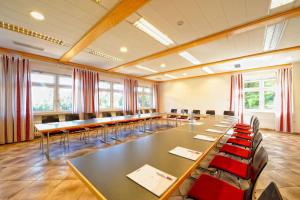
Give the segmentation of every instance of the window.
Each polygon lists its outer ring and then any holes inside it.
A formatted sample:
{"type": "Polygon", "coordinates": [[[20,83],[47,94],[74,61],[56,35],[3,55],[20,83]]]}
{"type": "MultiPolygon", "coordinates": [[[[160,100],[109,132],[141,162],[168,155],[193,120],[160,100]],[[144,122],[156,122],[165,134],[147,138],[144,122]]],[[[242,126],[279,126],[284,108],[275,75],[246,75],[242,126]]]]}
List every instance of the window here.
{"type": "Polygon", "coordinates": [[[244,82],[244,91],[245,105],[245,109],[249,110],[266,111],[272,111],[274,108],[275,93],[276,87],[276,80],[273,78],[267,78],[269,79],[252,80],[248,80],[244,82]]]}
{"type": "Polygon", "coordinates": [[[99,85],[99,89],[100,97],[99,107],[103,109],[123,109],[124,96],[123,91],[124,93],[124,88],[123,84],[105,81],[100,81],[99,85]]]}
{"type": "Polygon", "coordinates": [[[153,104],[152,102],[153,102],[152,88],[150,87],[144,87],[140,86],[139,88],[138,86],[138,107],[141,108],[151,108],[153,104]]]}
{"type": "Polygon", "coordinates": [[[71,76],[59,75],[55,74],[45,73],[35,71],[31,73],[32,85],[32,106],[33,112],[68,112],[72,110],[72,80],[71,76]]]}

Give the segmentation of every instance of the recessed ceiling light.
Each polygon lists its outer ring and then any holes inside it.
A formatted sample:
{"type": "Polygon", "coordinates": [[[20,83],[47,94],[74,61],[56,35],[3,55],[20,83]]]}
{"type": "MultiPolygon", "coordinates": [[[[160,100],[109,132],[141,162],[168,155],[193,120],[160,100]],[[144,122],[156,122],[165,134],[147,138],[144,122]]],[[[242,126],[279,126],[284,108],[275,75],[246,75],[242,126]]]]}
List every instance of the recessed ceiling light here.
{"type": "Polygon", "coordinates": [[[164,76],[169,78],[176,79],[178,77],[168,74],[164,74],[164,76]]]}
{"type": "Polygon", "coordinates": [[[124,53],[128,52],[128,51],[127,47],[121,47],[120,50],[123,54],[124,53]]]}
{"type": "Polygon", "coordinates": [[[202,70],[207,73],[209,74],[213,74],[214,73],[212,69],[211,71],[211,69],[207,67],[203,67],[202,70]]]}
{"type": "Polygon", "coordinates": [[[201,64],[201,62],[199,60],[189,53],[185,51],[181,52],[180,51],[179,55],[190,62],[195,65],[201,64]]]}
{"type": "Polygon", "coordinates": [[[140,69],[141,69],[155,73],[159,72],[150,68],[139,65],[135,66],[140,69]]]}
{"type": "Polygon", "coordinates": [[[159,66],[162,68],[165,68],[166,66],[167,65],[163,63],[159,66]]]}
{"type": "Polygon", "coordinates": [[[173,42],[168,36],[163,33],[150,23],[143,18],[141,18],[135,22],[134,25],[136,27],[142,31],[146,33],[153,38],[161,43],[166,46],[173,44],[174,44],[174,40],[173,42]]]}
{"type": "Polygon", "coordinates": [[[294,2],[294,0],[272,0],[271,2],[270,9],[272,9],[283,6],[284,5],[294,2]]]}
{"type": "Polygon", "coordinates": [[[181,75],[186,76],[187,76],[187,73],[184,73],[181,75]]]}
{"type": "Polygon", "coordinates": [[[31,13],[30,11],[30,15],[35,19],[41,21],[45,19],[44,15],[41,13],[36,11],[32,11],[31,13]]]}

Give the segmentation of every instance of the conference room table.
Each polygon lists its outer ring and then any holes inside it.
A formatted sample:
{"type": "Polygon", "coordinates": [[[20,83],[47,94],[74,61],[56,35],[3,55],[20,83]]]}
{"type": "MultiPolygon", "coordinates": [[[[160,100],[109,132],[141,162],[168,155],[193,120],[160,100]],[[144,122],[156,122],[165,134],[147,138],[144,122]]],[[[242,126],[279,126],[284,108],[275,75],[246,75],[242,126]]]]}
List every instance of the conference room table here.
{"type": "Polygon", "coordinates": [[[125,143],[119,144],[108,148],[102,149],[94,153],[69,160],[68,164],[72,170],[86,185],[96,196],[98,199],[121,200],[145,200],[168,199],[170,196],[179,186],[197,167],[207,154],[231,128],[235,122],[234,118],[218,116],[209,117],[199,121],[193,121],[178,127],[172,128],[125,143]],[[171,175],[177,177],[176,181],[160,196],[155,195],[127,177],[127,175],[145,165],[145,163],[171,175]],[[178,146],[202,152],[202,155],[195,161],[178,156],[169,153],[170,150],[178,146]],[[203,140],[193,139],[196,134],[201,134],[217,138],[214,142],[203,140]],[[214,126],[222,122],[223,126],[225,119],[228,127],[224,127],[214,126]],[[222,131],[222,133],[208,132],[207,129],[213,129],[222,131]]]}
{"type": "Polygon", "coordinates": [[[129,115],[123,116],[119,116],[100,118],[96,118],[85,120],[78,120],[59,122],[48,123],[36,124],[35,125],[36,130],[41,134],[41,141],[42,151],[47,157],[48,159],[50,156],[50,147],[49,138],[51,134],[64,131],[68,131],[76,129],[80,129],[93,127],[101,125],[105,125],[115,123],[115,124],[125,122],[135,122],[135,121],[151,119],[161,117],[166,114],[162,113],[149,113],[145,114],[129,115]],[[44,151],[44,138],[46,135],[46,151],[44,151]]]}

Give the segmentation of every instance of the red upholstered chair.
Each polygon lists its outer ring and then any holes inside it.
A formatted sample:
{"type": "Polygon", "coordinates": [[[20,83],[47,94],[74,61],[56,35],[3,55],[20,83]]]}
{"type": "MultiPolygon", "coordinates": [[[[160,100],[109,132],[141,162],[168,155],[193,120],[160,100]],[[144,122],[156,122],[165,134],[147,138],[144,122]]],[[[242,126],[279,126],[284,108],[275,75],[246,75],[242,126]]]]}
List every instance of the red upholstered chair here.
{"type": "Polygon", "coordinates": [[[257,118],[257,117],[253,115],[251,118],[250,123],[251,124],[239,123],[235,124],[234,128],[244,129],[249,130],[247,129],[251,129],[252,125],[254,119],[257,118]]]}
{"type": "Polygon", "coordinates": [[[283,200],[283,199],[278,188],[274,182],[271,182],[267,187],[262,193],[258,199],[259,200],[283,200]]]}
{"type": "Polygon", "coordinates": [[[242,162],[233,158],[225,156],[220,155],[216,155],[209,165],[209,168],[215,168],[219,170],[225,171],[231,174],[237,176],[235,177],[241,178],[247,180],[250,178],[250,172],[252,165],[253,161],[254,162],[261,157],[262,157],[262,154],[264,154],[264,148],[262,151],[261,149],[257,152],[256,152],[252,160],[248,163],[242,162]]]}
{"type": "Polygon", "coordinates": [[[247,133],[243,132],[247,130],[243,130],[240,132],[236,132],[236,129],[235,132],[232,136],[236,138],[248,140],[253,140],[253,139],[258,132],[259,130],[259,120],[256,118],[253,123],[253,126],[252,131],[247,131],[247,133]]]}
{"type": "Polygon", "coordinates": [[[257,148],[261,142],[262,140],[262,136],[260,132],[256,134],[253,140],[252,148],[250,149],[243,148],[241,147],[228,144],[224,144],[220,149],[219,152],[232,155],[239,157],[243,159],[250,159],[254,154],[257,148]]]}
{"type": "Polygon", "coordinates": [[[247,190],[243,190],[236,187],[224,181],[212,176],[205,174],[201,175],[195,182],[192,187],[189,191],[187,197],[197,200],[251,200],[252,198],[253,190],[256,182],[260,174],[263,170],[267,163],[268,157],[267,153],[263,147],[262,147],[255,157],[254,161],[251,166],[249,170],[250,185],[247,190]]]}

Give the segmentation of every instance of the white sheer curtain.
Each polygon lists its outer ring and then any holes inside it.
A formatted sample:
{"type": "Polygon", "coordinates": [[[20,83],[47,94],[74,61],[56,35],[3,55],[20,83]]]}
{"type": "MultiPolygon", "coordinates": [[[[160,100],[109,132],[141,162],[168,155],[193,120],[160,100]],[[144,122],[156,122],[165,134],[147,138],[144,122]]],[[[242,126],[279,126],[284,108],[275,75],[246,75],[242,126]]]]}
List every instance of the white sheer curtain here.
{"type": "Polygon", "coordinates": [[[10,143],[24,141],[28,140],[33,139],[33,131],[31,101],[31,81],[29,59],[21,59],[4,55],[3,54],[0,64],[0,132],[0,144],[10,143]]]}
{"type": "Polygon", "coordinates": [[[100,76],[98,72],[91,71],[74,68],[73,73],[73,112],[76,113],[88,113],[93,112],[98,113],[99,111],[99,99],[100,101],[99,86],[100,76]]]}
{"type": "Polygon", "coordinates": [[[293,112],[294,108],[293,101],[293,69],[291,68],[282,68],[284,69],[279,69],[277,72],[277,81],[276,106],[276,129],[277,131],[288,132],[293,132],[293,112]]]}
{"type": "Polygon", "coordinates": [[[231,81],[230,100],[230,111],[234,111],[236,116],[239,118],[239,123],[244,123],[244,94],[243,75],[241,74],[235,74],[231,76],[231,81]]]}

